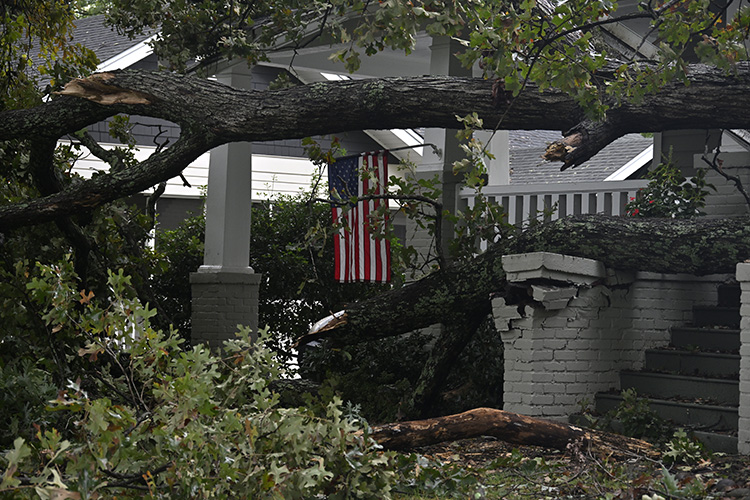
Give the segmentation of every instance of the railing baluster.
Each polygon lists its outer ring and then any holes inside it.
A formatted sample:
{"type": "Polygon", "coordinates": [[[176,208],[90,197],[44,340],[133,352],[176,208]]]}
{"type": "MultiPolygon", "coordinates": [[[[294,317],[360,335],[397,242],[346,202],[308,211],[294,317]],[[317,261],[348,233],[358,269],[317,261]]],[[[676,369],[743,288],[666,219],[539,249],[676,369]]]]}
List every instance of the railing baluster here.
{"type": "MultiPolygon", "coordinates": [[[[488,198],[504,207],[508,222],[515,225],[524,225],[538,211],[547,209],[556,203],[557,208],[552,215],[552,219],[575,214],[600,213],[615,215],[623,215],[624,206],[637,191],[648,184],[648,180],[635,180],[633,181],[616,181],[593,183],[582,183],[494,186],[487,186],[482,190],[488,198]]],[[[472,207],[474,203],[473,190],[464,189],[459,192],[459,207],[472,207]]]]}

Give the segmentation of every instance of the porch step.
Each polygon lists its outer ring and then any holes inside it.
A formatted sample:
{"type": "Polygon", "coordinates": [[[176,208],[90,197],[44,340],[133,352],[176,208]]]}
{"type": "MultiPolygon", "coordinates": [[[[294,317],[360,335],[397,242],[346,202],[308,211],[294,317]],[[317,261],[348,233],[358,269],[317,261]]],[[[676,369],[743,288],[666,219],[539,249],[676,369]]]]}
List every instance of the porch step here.
{"type": "MultiPolygon", "coordinates": [[[[660,399],[648,399],[649,407],[661,417],[670,420],[676,424],[704,431],[716,430],[729,431],[738,431],[738,407],[717,405],[700,404],[660,399]]],[[[596,399],[596,410],[603,414],[616,408],[624,399],[618,394],[600,393],[596,399]]]]}
{"type": "Polygon", "coordinates": [[[692,351],[708,351],[731,352],[738,353],[740,345],[740,329],[724,328],[688,327],[671,327],[671,346],[692,351]]]}
{"type": "Polygon", "coordinates": [[[737,406],[739,402],[739,380],[729,380],[725,379],[647,372],[622,371],[620,375],[621,389],[632,388],[640,395],[661,398],[678,398],[688,400],[705,400],[720,404],[737,406]]]}
{"type": "Polygon", "coordinates": [[[684,375],[718,377],[735,377],[739,374],[740,358],[739,354],[705,352],[676,349],[648,349],[645,354],[645,368],[650,371],[656,371],[676,373],[684,375]]]}
{"type": "MultiPolygon", "coordinates": [[[[696,436],[711,450],[737,454],[737,438],[738,424],[740,345],[739,287],[735,284],[720,285],[718,306],[697,306],[693,308],[693,321],[691,326],[675,326],[670,329],[671,338],[670,347],[659,349],[650,349],[645,352],[644,371],[621,371],[620,376],[620,389],[634,389],[639,396],[647,398],[650,408],[663,418],[695,431],[696,436]]],[[[621,403],[623,397],[612,393],[598,393],[596,397],[596,410],[603,414],[615,408],[621,403]]]]}
{"type": "Polygon", "coordinates": [[[739,328],[740,322],[740,315],[738,307],[728,306],[693,306],[693,324],[698,327],[713,326],[721,326],[735,328],[739,328]]]}

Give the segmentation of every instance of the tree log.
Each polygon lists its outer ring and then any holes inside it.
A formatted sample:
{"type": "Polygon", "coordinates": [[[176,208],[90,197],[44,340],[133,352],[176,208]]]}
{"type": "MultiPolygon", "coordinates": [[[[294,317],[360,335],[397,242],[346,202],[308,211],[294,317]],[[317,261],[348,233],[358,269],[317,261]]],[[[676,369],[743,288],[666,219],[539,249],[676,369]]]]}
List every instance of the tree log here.
{"type": "Polygon", "coordinates": [[[490,294],[504,292],[506,284],[501,258],[506,254],[546,251],[600,260],[609,268],[625,271],[648,271],[660,273],[687,273],[697,275],[720,273],[734,273],[736,264],[750,258],[750,217],[715,219],[704,218],[678,219],[658,219],[588,215],[564,218],[527,229],[509,242],[495,244],[484,253],[465,263],[437,271],[423,279],[400,289],[387,292],[348,307],[343,317],[302,337],[298,343],[327,338],[338,344],[349,344],[397,335],[439,323],[449,323],[459,314],[488,314],[490,310],[490,294]]]}
{"type": "MultiPolygon", "coordinates": [[[[750,128],[750,118],[744,110],[750,108],[750,62],[737,62],[731,74],[707,65],[689,65],[687,73],[689,82],[674,81],[636,103],[624,103],[608,111],[606,123],[590,123],[574,98],[552,88],[542,91],[530,84],[516,97],[493,101],[492,82],[483,79],[434,76],[324,82],[273,91],[238,90],[204,79],[161,72],[127,71],[106,73],[72,83],[63,95],[32,109],[0,111],[0,140],[42,137],[56,139],[119,113],[154,117],[176,122],[189,138],[174,145],[154,159],[124,174],[102,174],[46,198],[0,207],[0,231],[25,225],[42,223],[136,193],[179,174],[190,162],[213,147],[233,141],[266,141],[361,130],[364,124],[373,129],[424,127],[456,128],[456,117],[476,112],[488,128],[570,130],[556,158],[568,166],[579,165],[613,140],[628,133],[697,128],[750,128]]],[[[601,70],[597,75],[606,79],[609,70],[601,70]]]]}
{"type": "Polygon", "coordinates": [[[627,453],[657,458],[658,454],[651,444],[641,440],[618,435],[579,427],[490,408],[478,408],[463,413],[429,419],[388,424],[373,427],[370,434],[382,447],[392,450],[405,450],[447,441],[484,436],[491,436],[511,444],[527,446],[537,446],[565,451],[571,446],[578,446],[602,453],[627,453]]]}

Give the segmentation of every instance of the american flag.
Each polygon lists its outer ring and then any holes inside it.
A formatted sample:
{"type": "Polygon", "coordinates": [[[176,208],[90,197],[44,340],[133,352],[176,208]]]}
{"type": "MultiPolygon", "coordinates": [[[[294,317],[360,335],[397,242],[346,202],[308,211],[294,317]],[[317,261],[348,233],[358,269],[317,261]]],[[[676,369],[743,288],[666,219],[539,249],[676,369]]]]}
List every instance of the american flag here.
{"type": "MultiPolygon", "coordinates": [[[[341,227],[334,239],[335,265],[334,278],[340,282],[389,282],[391,277],[390,244],[388,240],[373,237],[370,230],[370,214],[388,202],[383,199],[358,201],[354,206],[345,207],[333,204],[332,215],[334,224],[341,223],[341,227]]],[[[387,150],[337,160],[328,166],[329,176],[329,187],[332,199],[345,199],[355,196],[380,195],[387,193],[388,172],[387,163],[387,150]]]]}

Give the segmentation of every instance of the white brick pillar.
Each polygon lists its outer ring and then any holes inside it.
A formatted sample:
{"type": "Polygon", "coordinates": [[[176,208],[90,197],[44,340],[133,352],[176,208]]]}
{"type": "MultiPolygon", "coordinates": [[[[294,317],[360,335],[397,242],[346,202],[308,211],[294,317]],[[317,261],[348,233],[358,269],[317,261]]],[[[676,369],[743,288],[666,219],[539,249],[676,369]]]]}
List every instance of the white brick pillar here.
{"type": "MultiPolygon", "coordinates": [[[[535,416],[564,419],[575,412],[579,402],[616,382],[616,374],[611,369],[611,356],[600,353],[609,349],[599,330],[594,328],[600,317],[600,310],[608,306],[609,289],[595,284],[606,279],[606,271],[602,263],[593,260],[542,252],[504,256],[503,265],[507,280],[526,292],[519,305],[507,305],[504,298],[493,299],[493,314],[504,345],[504,410],[535,416]]],[[[613,335],[611,330],[605,337],[613,335]]]]}
{"type": "Polygon", "coordinates": [[[742,454],[750,454],[750,263],[737,263],[736,276],[741,286],[741,317],[740,372],[739,389],[740,393],[738,410],[739,416],[738,452],[742,454]]]}

